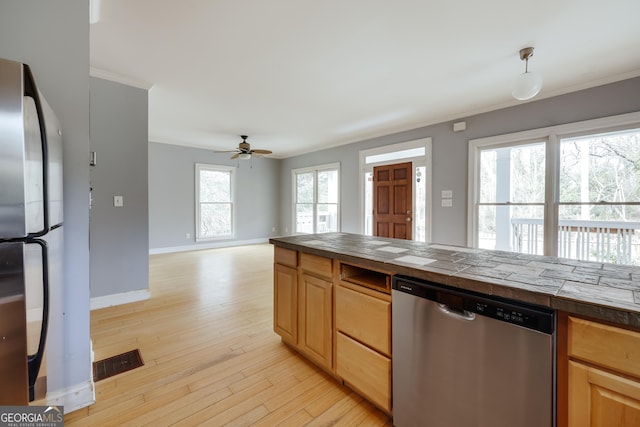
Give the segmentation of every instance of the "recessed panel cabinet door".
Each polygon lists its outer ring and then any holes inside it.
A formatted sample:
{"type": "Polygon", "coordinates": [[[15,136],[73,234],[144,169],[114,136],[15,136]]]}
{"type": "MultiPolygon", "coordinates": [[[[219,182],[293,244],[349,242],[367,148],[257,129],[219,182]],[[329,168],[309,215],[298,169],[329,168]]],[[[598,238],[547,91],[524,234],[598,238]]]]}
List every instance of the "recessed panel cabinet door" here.
{"type": "Polygon", "coordinates": [[[280,335],[283,340],[295,345],[297,342],[297,326],[298,318],[297,314],[298,308],[298,294],[297,269],[281,265],[282,264],[274,264],[274,331],[280,335]]]}
{"type": "Polygon", "coordinates": [[[299,276],[301,281],[299,303],[300,327],[298,345],[301,351],[321,365],[331,370],[333,366],[332,327],[332,283],[314,276],[303,273],[299,276]]]}
{"type": "Polygon", "coordinates": [[[631,427],[640,426],[640,382],[620,376],[589,366],[573,361],[569,361],[569,427],[631,427]]]}

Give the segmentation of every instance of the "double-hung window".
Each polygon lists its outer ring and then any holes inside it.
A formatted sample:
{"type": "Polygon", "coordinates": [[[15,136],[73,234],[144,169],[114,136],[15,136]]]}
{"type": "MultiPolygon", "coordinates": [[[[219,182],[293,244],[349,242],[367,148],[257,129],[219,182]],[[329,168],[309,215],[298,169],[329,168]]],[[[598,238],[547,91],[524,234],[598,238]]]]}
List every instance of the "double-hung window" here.
{"type": "Polygon", "coordinates": [[[234,176],[235,168],[230,167],[202,164],[196,164],[196,240],[207,240],[234,237],[234,176]]]}
{"type": "Polygon", "coordinates": [[[624,264],[640,265],[640,112],[625,115],[469,141],[469,244],[475,247],[554,256],[583,260],[624,264]]]}
{"type": "Polygon", "coordinates": [[[294,211],[294,233],[311,233],[334,232],[339,231],[339,164],[332,164],[307,168],[295,169],[292,172],[294,211]]]}

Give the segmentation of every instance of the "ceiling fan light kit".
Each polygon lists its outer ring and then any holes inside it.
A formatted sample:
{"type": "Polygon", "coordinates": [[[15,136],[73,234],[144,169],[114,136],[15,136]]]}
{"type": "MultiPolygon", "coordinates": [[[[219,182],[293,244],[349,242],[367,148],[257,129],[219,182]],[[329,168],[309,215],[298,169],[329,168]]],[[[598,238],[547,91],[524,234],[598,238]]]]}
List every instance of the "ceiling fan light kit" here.
{"type": "Polygon", "coordinates": [[[272,154],[272,151],[268,150],[260,149],[251,149],[250,145],[247,141],[248,135],[241,135],[242,140],[239,144],[237,149],[230,151],[236,153],[231,156],[231,159],[249,160],[254,156],[258,157],[264,155],[272,154]]]}
{"type": "Polygon", "coordinates": [[[525,61],[525,72],[519,75],[516,79],[512,93],[513,97],[518,100],[527,100],[536,96],[540,91],[542,87],[542,78],[540,74],[534,71],[528,71],[528,59],[533,56],[534,47],[527,47],[520,50],[520,59],[525,61]]]}

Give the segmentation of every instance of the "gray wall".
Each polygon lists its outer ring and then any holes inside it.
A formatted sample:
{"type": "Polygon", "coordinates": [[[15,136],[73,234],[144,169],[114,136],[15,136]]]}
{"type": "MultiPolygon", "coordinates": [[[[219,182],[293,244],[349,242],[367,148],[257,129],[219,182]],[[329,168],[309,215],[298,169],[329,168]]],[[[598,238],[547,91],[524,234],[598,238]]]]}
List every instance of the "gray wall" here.
{"type": "Polygon", "coordinates": [[[294,157],[283,160],[280,178],[281,200],[281,217],[280,228],[291,233],[292,216],[291,205],[291,169],[341,161],[342,231],[360,233],[360,226],[358,165],[360,150],[428,137],[433,137],[432,214],[432,242],[466,245],[467,210],[468,140],[473,139],[621,114],[640,110],[640,77],[555,97],[532,102],[439,124],[294,157]],[[453,190],[453,208],[442,208],[440,201],[440,190],[453,190]],[[452,130],[452,123],[461,120],[467,121],[467,130],[456,134],[452,130]]]}
{"type": "Polygon", "coordinates": [[[89,33],[87,0],[61,0],[55,1],[23,0],[19,1],[3,1],[0,6],[0,57],[25,62],[31,66],[37,84],[62,123],[64,151],[64,249],[65,253],[64,270],[64,288],[51,290],[52,310],[50,314],[50,331],[47,343],[47,370],[49,391],[60,391],[66,388],[85,384],[90,380],[91,370],[89,331],[89,252],[88,247],[89,215],[88,211],[89,171],[88,159],[89,145],[89,33]]]}
{"type": "Polygon", "coordinates": [[[259,158],[249,161],[229,160],[231,153],[217,154],[206,150],[150,142],[149,147],[149,245],[151,250],[175,248],[193,248],[202,247],[214,243],[231,245],[257,239],[262,239],[279,234],[278,225],[281,221],[278,216],[280,201],[279,175],[280,161],[275,159],[259,158]],[[236,173],[236,237],[230,240],[195,243],[195,163],[233,166],[238,166],[236,173]],[[190,239],[186,238],[186,233],[190,233],[190,239]],[[272,232],[272,227],[276,227],[276,231],[272,232]]]}
{"type": "Polygon", "coordinates": [[[149,276],[148,263],[149,246],[148,215],[148,91],[96,78],[90,78],[91,98],[91,150],[96,152],[97,164],[90,171],[93,204],[90,213],[90,268],[91,297],[96,297],[147,289],[149,276]],[[117,195],[123,196],[124,207],[114,207],[113,197],[117,195]]]}

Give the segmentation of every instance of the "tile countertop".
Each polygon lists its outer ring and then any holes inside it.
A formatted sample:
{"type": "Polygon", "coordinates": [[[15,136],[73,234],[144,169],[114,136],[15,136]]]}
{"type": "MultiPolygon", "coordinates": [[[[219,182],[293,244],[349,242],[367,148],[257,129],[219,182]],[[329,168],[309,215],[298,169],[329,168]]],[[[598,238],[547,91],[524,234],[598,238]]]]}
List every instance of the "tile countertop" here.
{"type": "Polygon", "coordinates": [[[367,267],[432,281],[455,287],[551,307],[560,310],[640,329],[640,267],[618,265],[500,251],[485,250],[343,233],[325,233],[321,234],[271,238],[270,244],[356,264],[367,267]]]}

